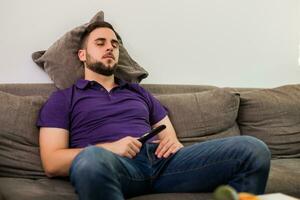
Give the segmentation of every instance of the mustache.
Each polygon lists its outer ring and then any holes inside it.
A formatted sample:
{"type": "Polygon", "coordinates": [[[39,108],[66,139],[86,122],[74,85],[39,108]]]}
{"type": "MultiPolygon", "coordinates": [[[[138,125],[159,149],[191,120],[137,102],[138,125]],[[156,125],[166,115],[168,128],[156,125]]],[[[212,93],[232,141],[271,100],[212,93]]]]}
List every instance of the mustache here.
{"type": "Polygon", "coordinates": [[[101,57],[104,58],[113,58],[111,59],[115,60],[115,56],[110,52],[105,54],[101,57]]]}

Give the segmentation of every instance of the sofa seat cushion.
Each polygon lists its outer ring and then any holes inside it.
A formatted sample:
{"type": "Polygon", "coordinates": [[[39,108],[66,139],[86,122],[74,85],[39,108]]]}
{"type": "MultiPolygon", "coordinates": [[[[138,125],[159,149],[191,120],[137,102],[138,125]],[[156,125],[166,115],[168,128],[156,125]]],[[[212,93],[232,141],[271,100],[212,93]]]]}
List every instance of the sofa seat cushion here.
{"type": "MultiPolygon", "coordinates": [[[[51,200],[79,200],[72,186],[68,180],[58,179],[43,179],[35,180],[31,179],[15,178],[4,178],[0,177],[0,195],[6,200],[51,200]]],[[[193,200],[213,200],[212,194],[208,193],[167,193],[163,194],[156,194],[146,195],[130,198],[130,200],[162,200],[160,199],[169,200],[180,200],[184,199],[193,200]]]]}
{"type": "Polygon", "coordinates": [[[254,136],[264,141],[269,147],[274,158],[291,158],[300,157],[300,85],[288,85],[272,89],[260,89],[247,92],[240,92],[240,105],[238,121],[241,130],[241,134],[254,136]]]}
{"type": "Polygon", "coordinates": [[[140,196],[128,199],[131,200],[214,200],[213,195],[210,193],[162,193],[160,194],[153,194],[140,196]]]}
{"type": "Polygon", "coordinates": [[[271,169],[267,186],[266,193],[278,193],[278,192],[282,193],[299,198],[300,198],[300,172],[299,168],[300,164],[300,159],[275,159],[271,161],[271,169]]]}
{"type": "Polygon", "coordinates": [[[169,113],[169,117],[173,124],[180,141],[187,145],[211,139],[220,138],[238,135],[240,134],[236,121],[239,105],[239,96],[229,89],[224,89],[219,88],[202,92],[178,94],[158,95],[157,97],[160,102],[165,106],[169,113]]]}
{"type": "Polygon", "coordinates": [[[23,97],[10,94],[4,92],[0,92],[0,134],[0,177],[11,177],[34,178],[38,178],[45,177],[44,171],[42,167],[39,151],[39,129],[35,126],[39,110],[46,100],[46,98],[39,96],[25,96],[23,97]]]}
{"type": "Polygon", "coordinates": [[[6,200],[18,200],[22,199],[23,200],[76,200],[78,199],[72,186],[69,181],[60,179],[51,179],[45,178],[36,180],[32,179],[14,178],[8,178],[0,177],[0,193],[4,198],[6,200]]]}

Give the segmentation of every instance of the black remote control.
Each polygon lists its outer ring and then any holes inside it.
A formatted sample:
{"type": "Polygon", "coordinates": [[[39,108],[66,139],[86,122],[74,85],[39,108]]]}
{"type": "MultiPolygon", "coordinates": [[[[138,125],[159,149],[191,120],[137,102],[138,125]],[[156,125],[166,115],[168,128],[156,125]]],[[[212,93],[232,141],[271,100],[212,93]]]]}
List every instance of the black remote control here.
{"type": "Polygon", "coordinates": [[[166,128],[166,125],[161,125],[157,127],[151,130],[151,131],[146,133],[138,139],[140,142],[144,144],[145,142],[151,138],[159,133],[166,128]]]}

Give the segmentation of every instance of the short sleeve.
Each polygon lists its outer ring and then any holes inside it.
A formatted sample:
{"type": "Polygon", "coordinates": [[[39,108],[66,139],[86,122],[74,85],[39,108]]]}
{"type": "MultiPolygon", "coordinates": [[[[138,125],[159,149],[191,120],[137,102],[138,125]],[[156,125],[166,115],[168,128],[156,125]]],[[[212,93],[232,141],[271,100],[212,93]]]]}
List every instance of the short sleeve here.
{"type": "Polygon", "coordinates": [[[166,115],[167,117],[168,112],[167,111],[164,107],[159,101],[158,99],[153,96],[150,92],[140,86],[139,85],[141,93],[142,92],[144,97],[146,98],[149,109],[149,121],[151,126],[162,120],[166,115]]]}
{"type": "Polygon", "coordinates": [[[39,116],[37,122],[37,126],[40,127],[45,127],[62,128],[68,130],[69,130],[69,123],[70,125],[69,118],[69,104],[65,95],[62,91],[57,91],[53,93],[42,107],[39,113],[39,116]]]}

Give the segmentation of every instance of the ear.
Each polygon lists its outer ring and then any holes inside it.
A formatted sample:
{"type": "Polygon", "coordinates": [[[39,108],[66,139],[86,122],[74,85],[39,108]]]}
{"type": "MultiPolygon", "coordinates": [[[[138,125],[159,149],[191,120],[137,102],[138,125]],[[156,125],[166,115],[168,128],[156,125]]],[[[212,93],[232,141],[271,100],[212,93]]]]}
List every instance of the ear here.
{"type": "Polygon", "coordinates": [[[80,61],[85,62],[86,60],[86,50],[82,49],[81,48],[78,52],[78,56],[80,61]]]}

